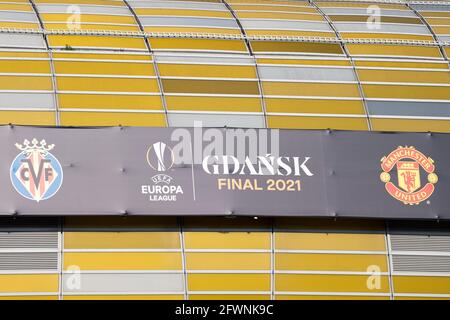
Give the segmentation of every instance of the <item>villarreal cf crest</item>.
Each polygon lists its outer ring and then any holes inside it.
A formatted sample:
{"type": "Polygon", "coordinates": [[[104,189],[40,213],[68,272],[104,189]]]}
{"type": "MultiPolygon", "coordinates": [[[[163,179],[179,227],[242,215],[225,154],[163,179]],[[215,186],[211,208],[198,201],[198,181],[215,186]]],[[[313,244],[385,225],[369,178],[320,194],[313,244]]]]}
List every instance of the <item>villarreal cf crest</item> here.
{"type": "Polygon", "coordinates": [[[57,193],[62,184],[63,178],[63,170],[58,160],[50,151],[54,149],[55,144],[47,145],[45,140],[38,141],[36,138],[31,141],[25,139],[23,144],[16,143],[16,147],[21,151],[12,162],[10,170],[10,179],[16,191],[25,198],[39,202],[50,198],[57,193]]]}

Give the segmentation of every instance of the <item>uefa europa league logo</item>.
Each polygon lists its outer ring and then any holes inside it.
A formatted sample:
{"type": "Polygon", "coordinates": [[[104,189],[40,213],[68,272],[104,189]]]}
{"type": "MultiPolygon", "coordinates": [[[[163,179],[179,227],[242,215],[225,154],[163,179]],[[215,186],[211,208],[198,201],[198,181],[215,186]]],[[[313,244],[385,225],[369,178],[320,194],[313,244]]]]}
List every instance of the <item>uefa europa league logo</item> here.
{"type": "Polygon", "coordinates": [[[147,152],[147,161],[150,167],[159,172],[163,172],[169,170],[173,166],[174,162],[174,157],[172,149],[162,142],[157,142],[150,146],[147,152]]]}

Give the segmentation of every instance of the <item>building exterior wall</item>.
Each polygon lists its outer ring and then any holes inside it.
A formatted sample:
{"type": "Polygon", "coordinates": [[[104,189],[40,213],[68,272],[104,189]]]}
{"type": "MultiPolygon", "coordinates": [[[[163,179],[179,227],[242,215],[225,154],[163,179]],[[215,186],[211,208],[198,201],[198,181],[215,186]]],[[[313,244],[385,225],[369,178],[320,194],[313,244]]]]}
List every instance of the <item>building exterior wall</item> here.
{"type": "Polygon", "coordinates": [[[293,218],[261,219],[246,218],[102,217],[67,217],[63,219],[21,218],[2,218],[0,230],[0,297],[10,299],[216,299],[397,299],[450,298],[449,247],[450,229],[447,223],[414,224],[404,221],[385,222],[366,220],[340,220],[293,218]]]}
{"type": "Polygon", "coordinates": [[[448,55],[450,41],[449,2],[427,4],[411,1],[388,2],[384,1],[287,1],[265,0],[150,1],[98,0],[71,1],[61,0],[9,0],[0,2],[0,123],[79,126],[129,125],[134,126],[192,126],[194,120],[203,121],[205,126],[215,126],[402,131],[430,131],[449,132],[450,77],[448,55]]]}
{"type": "MultiPolygon", "coordinates": [[[[450,132],[450,5],[446,2],[428,4],[414,1],[345,1],[205,0],[199,1],[49,0],[1,0],[0,5],[0,124],[83,126],[192,126],[195,119],[202,121],[204,126],[261,127],[275,128],[450,132]],[[370,6],[379,13],[379,28],[366,28],[371,16],[370,6]]],[[[104,298],[188,299],[215,298],[279,299],[354,298],[389,299],[450,298],[449,226],[369,221],[339,221],[294,219],[257,220],[210,218],[91,218],[1,220],[0,235],[0,298],[55,299],[104,298]],[[75,284],[73,266],[81,268],[81,289],[71,289],[75,284]],[[380,271],[379,278],[367,285],[374,269],[380,271]]]]}

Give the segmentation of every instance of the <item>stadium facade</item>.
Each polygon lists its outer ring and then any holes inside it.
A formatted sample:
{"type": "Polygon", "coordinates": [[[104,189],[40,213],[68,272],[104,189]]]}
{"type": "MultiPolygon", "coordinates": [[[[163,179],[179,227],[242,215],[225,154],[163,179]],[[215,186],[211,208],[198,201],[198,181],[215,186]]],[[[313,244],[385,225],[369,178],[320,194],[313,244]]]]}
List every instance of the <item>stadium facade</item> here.
{"type": "MultiPolygon", "coordinates": [[[[430,215],[435,199],[446,205],[448,175],[445,156],[450,128],[450,2],[431,1],[317,1],[233,0],[178,1],[126,0],[0,0],[0,123],[12,125],[0,128],[2,151],[1,175],[10,178],[2,187],[0,229],[0,299],[450,299],[450,228],[447,207],[437,206],[442,215],[430,215]],[[278,212],[259,214],[172,214],[145,216],[118,210],[109,212],[64,210],[64,197],[58,200],[60,212],[15,211],[16,198],[27,202],[26,208],[44,207],[68,190],[70,173],[80,163],[61,161],[71,154],[76,159],[95,162],[95,153],[87,154],[62,141],[52,150],[51,144],[65,135],[72,142],[69,130],[85,131],[87,145],[100,142],[93,128],[57,129],[50,127],[114,127],[101,130],[121,130],[119,126],[154,127],[193,127],[196,120],[206,127],[301,129],[354,130],[353,136],[368,134],[356,131],[390,131],[415,132],[413,144],[396,144],[376,158],[377,168],[368,167],[377,177],[368,187],[379,188],[386,197],[379,205],[399,209],[399,215],[374,208],[363,208],[372,214],[285,214],[278,212]],[[408,190],[408,185],[390,189],[389,153],[397,150],[416,160],[396,166],[406,174],[424,169],[429,174],[423,198],[394,198],[401,188],[408,190]],[[23,181],[31,177],[23,166],[30,155],[50,154],[41,175],[51,180],[53,186],[42,184],[49,193],[39,193],[23,181]],[[426,132],[438,132],[438,142],[430,142],[426,132]],[[14,140],[21,131],[29,133],[28,140],[14,140]],[[19,127],[15,125],[44,126],[48,128],[19,127]]],[[[150,139],[142,157],[154,171],[166,171],[165,163],[147,159],[151,149],[161,161],[162,145],[150,139]]],[[[85,187],[92,198],[104,199],[102,191],[88,189],[96,172],[80,169],[86,178],[85,187]]],[[[112,197],[104,202],[107,209],[119,198],[112,197]]],[[[305,159],[298,164],[306,175],[305,159]]],[[[417,175],[408,182],[419,185],[417,175]]],[[[80,209],[87,202],[79,196],[80,209]]],[[[353,157],[356,164],[365,154],[353,157]]],[[[343,207],[354,209],[346,200],[343,207]]]]}

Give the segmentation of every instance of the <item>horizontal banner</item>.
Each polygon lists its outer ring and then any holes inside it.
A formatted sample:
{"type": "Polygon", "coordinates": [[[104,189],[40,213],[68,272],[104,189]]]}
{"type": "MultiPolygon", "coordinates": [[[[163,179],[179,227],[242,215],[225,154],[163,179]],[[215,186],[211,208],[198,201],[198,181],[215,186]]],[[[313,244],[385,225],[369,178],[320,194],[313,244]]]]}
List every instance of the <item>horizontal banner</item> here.
{"type": "Polygon", "coordinates": [[[307,216],[429,219],[450,219],[450,135],[432,133],[392,133],[214,128],[147,128],[125,127],[90,128],[59,128],[12,126],[1,126],[0,131],[0,187],[0,215],[240,215],[263,216],[307,216]]]}

